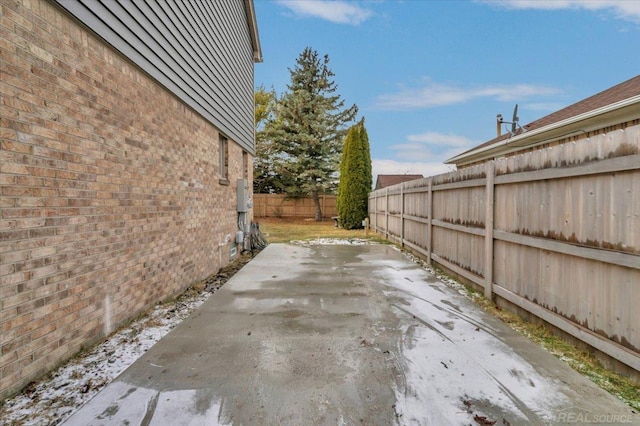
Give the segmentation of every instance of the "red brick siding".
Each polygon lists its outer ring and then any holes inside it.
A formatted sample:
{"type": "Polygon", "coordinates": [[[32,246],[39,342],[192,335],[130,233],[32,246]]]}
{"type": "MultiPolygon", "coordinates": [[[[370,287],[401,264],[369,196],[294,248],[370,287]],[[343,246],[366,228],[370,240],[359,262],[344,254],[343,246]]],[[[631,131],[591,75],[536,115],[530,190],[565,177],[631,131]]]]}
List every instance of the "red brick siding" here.
{"type": "Polygon", "coordinates": [[[147,308],[213,272],[228,261],[229,245],[221,245],[227,235],[236,233],[236,179],[242,176],[242,148],[229,140],[229,185],[219,185],[218,131],[110,47],[106,45],[56,7],[43,0],[0,0],[0,94],[1,98],[0,153],[0,400],[13,392],[147,308]]]}

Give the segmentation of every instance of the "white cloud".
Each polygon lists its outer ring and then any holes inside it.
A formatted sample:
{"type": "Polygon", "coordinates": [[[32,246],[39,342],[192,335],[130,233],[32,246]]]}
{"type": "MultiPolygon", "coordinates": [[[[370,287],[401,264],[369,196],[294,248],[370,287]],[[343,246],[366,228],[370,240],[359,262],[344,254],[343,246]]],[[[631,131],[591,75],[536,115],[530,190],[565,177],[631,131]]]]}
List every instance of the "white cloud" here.
{"type": "Polygon", "coordinates": [[[573,9],[598,10],[607,10],[612,12],[618,18],[635,22],[640,23],[640,2],[632,0],[592,0],[588,1],[582,0],[479,0],[483,3],[500,6],[511,9],[529,9],[550,10],[573,9]]]}
{"type": "Polygon", "coordinates": [[[334,23],[343,24],[358,25],[374,15],[371,10],[363,8],[357,3],[340,0],[335,1],[321,0],[278,0],[277,3],[287,8],[293,12],[298,16],[320,18],[334,23]]]}
{"type": "Polygon", "coordinates": [[[452,134],[445,134],[434,132],[428,132],[414,135],[408,135],[407,137],[408,141],[426,143],[432,145],[442,145],[456,147],[467,146],[473,143],[471,140],[463,136],[456,135],[452,134]]]}
{"type": "Polygon", "coordinates": [[[449,172],[455,170],[455,166],[451,165],[446,165],[441,162],[429,162],[409,161],[405,162],[393,160],[381,159],[373,159],[372,164],[373,180],[374,186],[378,175],[381,174],[420,174],[427,177],[449,172]]]}
{"type": "Polygon", "coordinates": [[[381,109],[394,110],[405,110],[427,108],[463,103],[478,98],[488,98],[506,102],[520,100],[529,97],[557,94],[560,90],[550,87],[527,84],[503,85],[494,85],[468,88],[435,83],[428,81],[424,87],[402,90],[398,93],[381,95],[378,99],[376,106],[381,109]]]}
{"type": "Polygon", "coordinates": [[[390,149],[396,151],[396,158],[402,160],[425,161],[432,162],[439,161],[443,161],[468,149],[475,145],[473,141],[463,136],[433,132],[428,132],[420,134],[407,135],[407,141],[397,144],[391,146],[390,149]]]}
{"type": "Polygon", "coordinates": [[[391,147],[391,149],[396,150],[395,158],[402,160],[410,160],[425,161],[432,160],[438,156],[432,151],[423,145],[419,144],[399,144],[391,147]]]}

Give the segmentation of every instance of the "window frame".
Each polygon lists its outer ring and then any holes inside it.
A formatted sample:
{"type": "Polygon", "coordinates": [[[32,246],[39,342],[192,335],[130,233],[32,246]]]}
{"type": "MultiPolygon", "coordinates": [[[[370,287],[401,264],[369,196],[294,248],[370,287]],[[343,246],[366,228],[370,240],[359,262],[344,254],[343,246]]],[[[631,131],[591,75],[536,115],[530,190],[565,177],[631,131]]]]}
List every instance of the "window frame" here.
{"type": "Polygon", "coordinates": [[[227,137],[221,134],[219,136],[219,175],[220,173],[219,183],[222,185],[229,185],[230,182],[229,177],[229,141],[227,137]]]}
{"type": "Polygon", "coordinates": [[[243,174],[243,178],[247,180],[249,179],[249,156],[247,151],[243,150],[242,153],[242,160],[243,174]]]}

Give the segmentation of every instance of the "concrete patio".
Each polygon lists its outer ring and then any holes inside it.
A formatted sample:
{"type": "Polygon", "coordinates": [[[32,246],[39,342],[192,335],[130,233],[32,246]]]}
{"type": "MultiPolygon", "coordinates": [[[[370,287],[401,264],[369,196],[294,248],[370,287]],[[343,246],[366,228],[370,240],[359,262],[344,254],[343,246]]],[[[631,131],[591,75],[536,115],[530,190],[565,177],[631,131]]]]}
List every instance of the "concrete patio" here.
{"type": "Polygon", "coordinates": [[[496,424],[593,423],[628,424],[640,422],[631,409],[498,320],[482,311],[456,289],[450,288],[389,245],[301,245],[271,244],[203,305],[68,420],[65,425],[205,425],[226,424],[249,425],[412,425],[475,424],[496,420],[496,424]]]}

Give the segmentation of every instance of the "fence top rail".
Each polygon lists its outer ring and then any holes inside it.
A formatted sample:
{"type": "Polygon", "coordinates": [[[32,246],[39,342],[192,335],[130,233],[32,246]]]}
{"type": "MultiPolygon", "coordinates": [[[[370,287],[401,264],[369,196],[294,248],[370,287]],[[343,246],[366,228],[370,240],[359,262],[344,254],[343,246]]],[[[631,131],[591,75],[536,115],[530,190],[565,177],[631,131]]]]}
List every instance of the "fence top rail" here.
{"type": "MultiPolygon", "coordinates": [[[[495,185],[501,185],[543,180],[559,179],[608,173],[628,171],[640,169],[640,153],[626,156],[611,158],[578,165],[519,172],[498,174],[495,178],[495,185]]],[[[403,188],[399,186],[394,186],[371,192],[369,198],[378,198],[385,195],[396,195],[402,193],[425,193],[429,191],[429,179],[423,179],[420,183],[425,186],[414,186],[410,188],[403,188]]],[[[433,182],[432,191],[438,191],[485,186],[487,178],[474,178],[472,179],[439,184],[433,182]]]]}
{"type": "MultiPolygon", "coordinates": [[[[439,184],[433,184],[431,188],[432,191],[441,191],[446,190],[468,188],[486,186],[486,178],[477,178],[477,179],[439,184]]],[[[379,190],[371,192],[369,198],[379,198],[387,195],[391,196],[394,195],[416,193],[425,193],[429,192],[429,187],[428,182],[425,182],[425,186],[409,188],[398,188],[392,187],[387,191],[383,190],[379,190]]]]}
{"type": "Polygon", "coordinates": [[[504,184],[553,179],[558,179],[616,172],[626,171],[640,169],[640,154],[632,155],[601,160],[573,166],[567,166],[559,168],[548,168],[537,170],[498,175],[495,179],[495,184],[504,184]]]}

